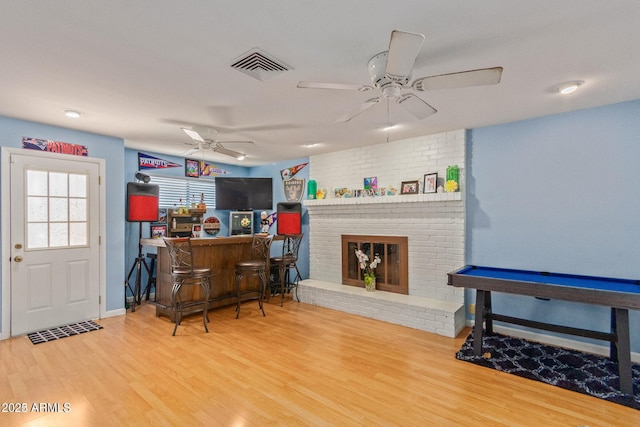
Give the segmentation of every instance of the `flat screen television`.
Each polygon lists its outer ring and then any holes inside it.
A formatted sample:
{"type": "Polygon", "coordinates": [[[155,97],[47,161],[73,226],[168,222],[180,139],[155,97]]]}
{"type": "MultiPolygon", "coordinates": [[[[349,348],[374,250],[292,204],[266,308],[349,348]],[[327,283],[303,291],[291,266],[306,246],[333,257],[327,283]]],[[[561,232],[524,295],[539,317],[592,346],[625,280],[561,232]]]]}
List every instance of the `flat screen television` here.
{"type": "Polygon", "coordinates": [[[273,207],[273,195],[272,178],[243,178],[215,177],[215,184],[216,210],[271,210],[273,207]]]}

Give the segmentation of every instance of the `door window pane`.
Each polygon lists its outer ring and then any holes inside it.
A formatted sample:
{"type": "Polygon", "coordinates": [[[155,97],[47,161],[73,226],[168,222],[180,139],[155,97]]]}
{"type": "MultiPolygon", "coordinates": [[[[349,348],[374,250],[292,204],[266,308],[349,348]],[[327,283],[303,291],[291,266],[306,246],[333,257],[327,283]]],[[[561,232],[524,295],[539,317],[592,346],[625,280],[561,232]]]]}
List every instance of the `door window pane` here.
{"type": "Polygon", "coordinates": [[[27,196],[48,196],[48,175],[46,171],[27,170],[27,196]]]}
{"type": "Polygon", "coordinates": [[[75,197],[86,198],[87,190],[87,175],[71,174],[69,176],[69,197],[75,197]]]}
{"type": "Polygon", "coordinates": [[[72,246],[87,245],[87,224],[84,222],[80,223],[70,223],[69,226],[69,245],[72,246]]]}
{"type": "Polygon", "coordinates": [[[48,223],[29,223],[27,226],[27,235],[28,233],[27,247],[31,249],[48,248],[48,223]]]}
{"type": "Polygon", "coordinates": [[[49,220],[57,222],[62,221],[67,221],[69,216],[68,215],[68,198],[50,198],[49,201],[50,203],[49,220]]]}
{"type": "Polygon", "coordinates": [[[68,174],[64,173],[54,172],[49,172],[49,196],[55,196],[68,197],[68,174]]]}
{"type": "Polygon", "coordinates": [[[46,222],[48,218],[48,199],[45,197],[33,197],[29,196],[27,199],[27,222],[46,222]]]}
{"type": "Polygon", "coordinates": [[[69,221],[87,221],[87,210],[86,199],[69,199],[69,221]]]}
{"type": "Polygon", "coordinates": [[[69,245],[68,232],[68,223],[50,223],[49,226],[50,233],[49,238],[49,247],[60,247],[69,245]]]}

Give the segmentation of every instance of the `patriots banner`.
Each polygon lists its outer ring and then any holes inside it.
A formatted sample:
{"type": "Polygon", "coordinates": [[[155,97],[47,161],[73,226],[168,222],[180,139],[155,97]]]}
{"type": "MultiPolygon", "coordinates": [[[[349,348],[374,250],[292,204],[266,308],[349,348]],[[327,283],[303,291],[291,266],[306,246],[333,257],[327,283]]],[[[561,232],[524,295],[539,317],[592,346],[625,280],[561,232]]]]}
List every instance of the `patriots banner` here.
{"type": "Polygon", "coordinates": [[[139,152],[138,153],[139,170],[152,169],[160,169],[176,167],[182,167],[182,165],[175,163],[146,154],[139,152]]]}
{"type": "Polygon", "coordinates": [[[26,137],[22,137],[22,148],[27,149],[73,155],[80,156],[88,156],[88,149],[86,146],[63,142],[47,140],[26,137]]]}

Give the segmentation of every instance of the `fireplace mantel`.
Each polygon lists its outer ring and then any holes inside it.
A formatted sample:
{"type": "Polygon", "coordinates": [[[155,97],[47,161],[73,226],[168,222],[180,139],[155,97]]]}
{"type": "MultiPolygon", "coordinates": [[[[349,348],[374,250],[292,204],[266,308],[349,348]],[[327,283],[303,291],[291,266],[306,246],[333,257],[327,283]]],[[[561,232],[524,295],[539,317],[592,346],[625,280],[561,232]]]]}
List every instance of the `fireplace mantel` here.
{"type": "Polygon", "coordinates": [[[462,200],[462,192],[454,192],[452,193],[434,193],[422,194],[402,195],[388,196],[366,197],[338,198],[332,198],[317,200],[304,200],[303,203],[307,208],[341,205],[381,204],[386,204],[434,202],[458,201],[462,200]]]}

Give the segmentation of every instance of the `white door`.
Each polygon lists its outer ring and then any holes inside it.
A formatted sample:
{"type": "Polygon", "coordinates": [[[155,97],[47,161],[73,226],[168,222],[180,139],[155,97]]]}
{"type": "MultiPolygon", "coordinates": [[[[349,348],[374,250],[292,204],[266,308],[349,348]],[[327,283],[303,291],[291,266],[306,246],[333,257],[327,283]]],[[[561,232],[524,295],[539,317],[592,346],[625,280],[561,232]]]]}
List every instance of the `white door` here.
{"type": "Polygon", "coordinates": [[[99,317],[99,164],[90,162],[11,154],[11,335],[15,336],[47,328],[93,319],[99,317]]]}

